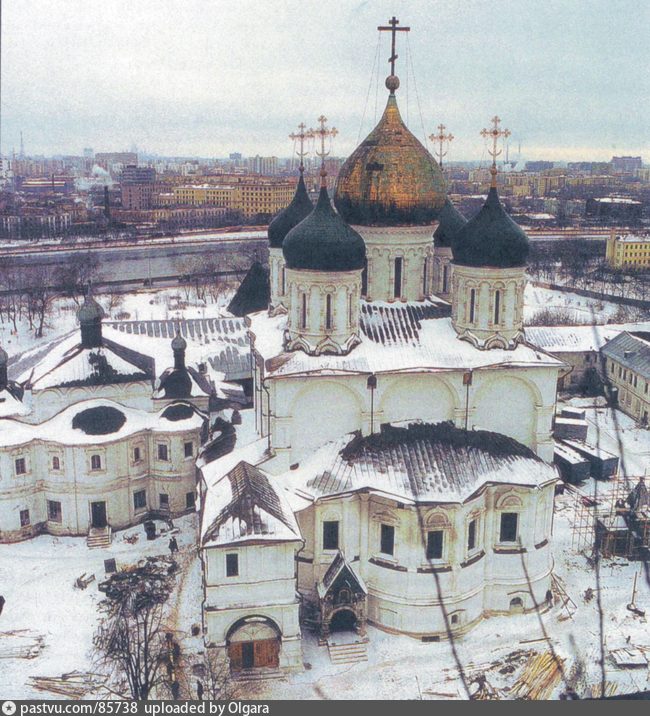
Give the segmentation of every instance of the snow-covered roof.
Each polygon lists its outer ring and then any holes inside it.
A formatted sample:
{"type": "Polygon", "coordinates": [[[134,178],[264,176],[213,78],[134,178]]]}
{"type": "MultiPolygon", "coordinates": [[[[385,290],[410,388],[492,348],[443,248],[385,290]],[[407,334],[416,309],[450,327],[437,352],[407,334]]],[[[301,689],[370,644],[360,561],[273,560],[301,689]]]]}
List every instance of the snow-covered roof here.
{"type": "Polygon", "coordinates": [[[413,424],[405,428],[385,426],[380,433],[365,437],[348,435],[323,447],[298,466],[278,478],[287,487],[314,499],[331,495],[369,490],[406,502],[463,502],[487,484],[509,484],[535,488],[557,480],[556,469],[536,456],[534,452],[511,438],[487,431],[464,431],[448,423],[433,424],[413,424]]]}
{"type": "Polygon", "coordinates": [[[214,392],[206,376],[202,374],[191,366],[185,366],[182,368],[169,368],[163,372],[156,382],[156,386],[153,395],[154,399],[185,399],[195,397],[210,397],[214,392]]]}
{"type": "Polygon", "coordinates": [[[29,408],[22,400],[22,388],[11,382],[4,389],[0,390],[0,418],[5,418],[9,417],[25,415],[29,413],[29,408]]]}
{"type": "Polygon", "coordinates": [[[187,362],[195,364],[206,363],[211,370],[213,382],[239,380],[252,377],[248,331],[243,318],[229,317],[216,318],[171,320],[127,321],[104,322],[104,333],[112,337],[116,334],[120,336],[119,341],[124,344],[156,356],[157,364],[162,368],[173,365],[171,342],[178,332],[187,342],[187,362]],[[169,356],[165,361],[162,356],[169,356]],[[214,373],[221,373],[220,377],[214,373]]]}
{"type": "MultiPolygon", "coordinates": [[[[361,343],[346,356],[327,355],[310,356],[302,351],[284,352],[283,337],[287,319],[286,315],[269,316],[262,312],[251,316],[251,331],[254,337],[254,347],[264,359],[267,375],[286,376],[299,374],[366,373],[477,369],[502,366],[561,367],[560,361],[528,345],[521,345],[513,350],[494,349],[481,351],[467,342],[459,340],[449,318],[417,319],[415,331],[407,319],[410,313],[422,307],[423,303],[401,305],[399,317],[391,310],[374,310],[371,318],[363,318],[372,337],[362,332],[361,343]]],[[[385,304],[392,310],[391,304],[385,304]]]]}
{"type": "Polygon", "coordinates": [[[39,356],[18,378],[18,382],[31,385],[34,390],[41,390],[53,387],[88,384],[89,385],[110,384],[131,381],[152,381],[155,374],[155,363],[153,358],[104,337],[101,347],[86,348],[81,344],[79,331],[74,331],[63,340],[54,342],[49,351],[39,356]]]}
{"type": "Polygon", "coordinates": [[[293,541],[302,539],[294,514],[284,494],[283,488],[274,484],[274,479],[252,465],[244,461],[240,461],[224,477],[209,488],[210,500],[205,502],[202,519],[201,541],[203,546],[213,546],[254,541],[293,541]]]}
{"type": "Polygon", "coordinates": [[[650,379],[650,332],[641,331],[631,332],[624,331],[607,343],[602,350],[604,355],[638,374],[646,379],[650,379]]]}
{"type": "Polygon", "coordinates": [[[0,448],[27,444],[35,440],[44,441],[65,445],[76,445],[97,444],[116,441],[136,433],[145,431],[165,433],[178,433],[201,428],[207,417],[188,403],[175,403],[155,413],[125,407],[113,401],[102,399],[93,399],[79,402],[66,408],[45,422],[35,425],[24,423],[17,420],[7,419],[0,421],[0,448]],[[99,433],[95,426],[103,422],[109,432],[99,433]],[[185,411],[170,412],[170,408],[175,405],[184,407],[185,411]]]}
{"type": "Polygon", "coordinates": [[[577,352],[597,352],[608,342],[625,330],[650,330],[650,323],[646,322],[635,324],[618,324],[598,325],[526,327],[526,338],[528,342],[546,351],[562,353],[577,352]]]}

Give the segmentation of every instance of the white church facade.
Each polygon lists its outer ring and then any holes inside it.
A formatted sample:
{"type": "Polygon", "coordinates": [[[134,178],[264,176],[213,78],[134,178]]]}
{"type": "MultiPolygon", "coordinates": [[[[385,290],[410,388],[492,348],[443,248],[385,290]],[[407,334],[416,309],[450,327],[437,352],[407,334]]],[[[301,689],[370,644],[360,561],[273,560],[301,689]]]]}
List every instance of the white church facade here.
{"type": "Polygon", "coordinates": [[[440,167],[402,122],[395,95],[400,82],[392,74],[386,82],[390,97],[379,124],[341,168],[333,204],[323,182],[318,202],[311,209],[300,195],[271,224],[271,307],[248,317],[254,363],[256,441],[213,462],[202,461],[200,549],[204,580],[203,626],[206,645],[225,651],[234,670],[262,668],[301,669],[300,631],[312,629],[324,644],[338,631],[351,631],[361,643],[368,639],[367,625],[431,642],[466,633],[485,616],[543,609],[551,598],[553,501],[557,472],[551,464],[557,379],[565,364],[526,342],[522,316],[528,240],[499,203],[493,164],[493,184],[484,207],[467,223],[449,203],[440,167]]]}

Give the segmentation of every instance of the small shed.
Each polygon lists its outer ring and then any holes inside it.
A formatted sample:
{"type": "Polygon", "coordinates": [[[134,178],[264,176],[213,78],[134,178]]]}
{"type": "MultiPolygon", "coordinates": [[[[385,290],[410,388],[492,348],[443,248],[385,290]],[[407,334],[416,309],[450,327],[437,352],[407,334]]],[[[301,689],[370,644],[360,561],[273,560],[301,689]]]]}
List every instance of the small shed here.
{"type": "Polygon", "coordinates": [[[601,448],[589,445],[585,442],[570,440],[565,440],[564,443],[579,453],[589,461],[591,470],[590,472],[591,476],[597,479],[608,479],[616,475],[618,469],[619,457],[601,448]]]}
{"type": "Polygon", "coordinates": [[[585,420],[573,418],[558,416],[555,420],[554,434],[556,438],[563,439],[571,439],[575,440],[586,441],[588,429],[588,424],[585,420]]]}
{"type": "Polygon", "coordinates": [[[583,456],[575,450],[560,442],[556,442],[554,452],[554,463],[558,468],[563,481],[575,484],[585,481],[590,477],[591,467],[589,461],[583,456]]]}
{"type": "Polygon", "coordinates": [[[596,526],[596,546],[604,557],[622,556],[628,556],[630,544],[630,532],[627,524],[623,516],[619,514],[602,516],[597,519],[596,526]]]}

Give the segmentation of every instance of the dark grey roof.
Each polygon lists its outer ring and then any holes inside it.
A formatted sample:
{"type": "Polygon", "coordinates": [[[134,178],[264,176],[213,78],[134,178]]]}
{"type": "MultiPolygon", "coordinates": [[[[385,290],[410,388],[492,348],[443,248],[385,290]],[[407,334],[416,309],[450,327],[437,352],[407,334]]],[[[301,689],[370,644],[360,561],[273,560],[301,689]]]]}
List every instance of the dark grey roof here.
{"type": "Polygon", "coordinates": [[[240,317],[266,309],[270,301],[270,288],[269,271],[258,262],[254,262],[242,281],[228,307],[228,311],[235,316],[240,317]]]}
{"type": "Polygon", "coordinates": [[[270,482],[268,477],[257,468],[242,460],[221,480],[210,488],[217,503],[221,503],[220,509],[203,536],[203,542],[225,543],[238,540],[259,538],[294,539],[300,538],[295,518],[286,500],[270,482]]]}
{"type": "Polygon", "coordinates": [[[118,432],[126,421],[126,416],[119,409],[108,406],[99,406],[83,410],[76,414],[72,421],[72,428],[81,430],[88,435],[106,435],[118,432]]]}
{"type": "Polygon", "coordinates": [[[447,197],[444,205],[439,214],[439,224],[433,235],[435,247],[451,247],[453,239],[457,234],[467,223],[467,219],[459,212],[447,197]]]}
{"type": "Polygon", "coordinates": [[[268,235],[270,248],[282,248],[282,244],[288,232],[296,226],[311,213],[313,209],[313,205],[308,195],[302,173],[301,173],[294,197],[288,206],[279,212],[271,222],[268,228],[268,235]]]}
{"type": "Polygon", "coordinates": [[[412,345],[419,342],[419,334],[424,320],[448,317],[451,313],[451,307],[447,302],[428,300],[421,303],[401,305],[391,305],[362,301],[360,311],[360,327],[363,333],[373,342],[385,344],[400,344],[412,345]]]}
{"type": "Polygon", "coordinates": [[[156,397],[162,396],[167,399],[187,399],[192,397],[193,380],[195,381],[203,393],[207,396],[211,395],[213,391],[212,387],[206,377],[194,368],[190,366],[185,366],[181,368],[168,368],[161,375],[156,393],[156,397]]]}
{"type": "Polygon", "coordinates": [[[604,355],[650,381],[650,332],[630,332],[624,331],[603,346],[601,350],[604,355]]]}
{"type": "Polygon", "coordinates": [[[535,487],[557,479],[555,468],[547,464],[530,449],[507,436],[487,431],[466,431],[455,427],[450,423],[412,424],[407,427],[382,426],[381,433],[363,437],[358,434],[340,450],[340,444],[332,444],[317,452],[313,459],[317,469],[313,473],[308,460],[290,475],[293,484],[314,497],[369,489],[416,502],[462,502],[486,484],[515,484],[535,487]]]}
{"type": "MultiPolygon", "coordinates": [[[[127,321],[105,322],[104,325],[127,334],[145,336],[152,339],[172,339],[178,332],[191,344],[201,344],[202,352],[206,353],[208,362],[214,370],[224,373],[226,380],[238,380],[252,377],[249,334],[244,319],[237,317],[172,320],[127,321]]],[[[143,341],[142,350],[147,349],[147,344],[143,341]]],[[[152,346],[150,350],[155,353],[156,347],[152,346]]]]}
{"type": "Polygon", "coordinates": [[[453,237],[452,248],[454,263],[470,266],[504,268],[526,266],[529,249],[529,243],[526,234],[506,212],[499,199],[497,191],[493,186],[489,192],[486,202],[477,214],[453,237]]]}
{"type": "Polygon", "coordinates": [[[324,575],[321,582],[318,586],[318,591],[321,598],[337,583],[340,587],[343,580],[348,583],[345,585],[357,592],[361,592],[367,595],[367,588],[361,577],[357,575],[351,565],[346,559],[341,550],[339,550],[324,575]]]}
{"type": "Polygon", "coordinates": [[[326,188],[322,187],[316,207],[308,216],[287,234],[283,243],[283,252],[287,267],[291,269],[326,271],[346,271],[359,270],[364,267],[366,253],[365,244],[361,236],[345,222],[332,206],[326,188]]]}

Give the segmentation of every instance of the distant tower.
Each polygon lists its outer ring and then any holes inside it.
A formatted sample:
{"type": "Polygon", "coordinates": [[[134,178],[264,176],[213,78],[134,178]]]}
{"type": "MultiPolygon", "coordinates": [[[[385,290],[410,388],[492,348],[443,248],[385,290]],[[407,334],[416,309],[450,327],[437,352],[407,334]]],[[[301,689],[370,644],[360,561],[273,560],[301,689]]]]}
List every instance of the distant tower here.
{"type": "Polygon", "coordinates": [[[24,160],[25,156],[23,134],[22,130],[21,129],[20,136],[20,151],[19,158],[24,160]]]}
{"type": "Polygon", "coordinates": [[[335,134],[337,130],[325,128],[326,117],[322,116],[318,119],[321,126],[316,132],[321,138],[321,187],[318,201],[312,213],[285,236],[282,249],[286,266],[288,317],[285,335],[285,351],[302,350],[311,355],[330,354],[347,355],[359,342],[359,303],[361,296],[362,271],[365,264],[365,246],[362,238],[334,209],[328,196],[325,165],[325,138],[335,134]]]}
{"type": "Polygon", "coordinates": [[[499,129],[500,119],[495,116],[492,120],[494,128],[482,130],[482,136],[492,138],[493,147],[490,153],[493,159],[491,170],[491,185],[486,202],[477,215],[465,224],[452,239],[453,264],[452,309],[452,323],[460,339],[468,341],[480,349],[513,349],[524,340],[523,319],[523,305],[526,263],[529,251],[527,235],[506,213],[498,197],[496,158],[503,150],[497,150],[497,139],[509,137],[510,131],[499,129]]]}
{"type": "Polygon", "coordinates": [[[286,291],[285,264],[282,247],[285,236],[299,223],[309,215],[313,209],[313,205],[308,195],[304,181],[304,158],[306,154],[304,147],[305,140],[314,136],[311,130],[306,130],[306,124],[300,123],[298,133],[292,133],[289,137],[300,144],[297,153],[300,158],[299,179],[295,194],[290,204],[278,214],[271,222],[268,228],[269,249],[270,285],[270,303],[269,310],[273,312],[286,309],[286,291]]]}

